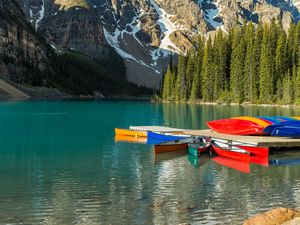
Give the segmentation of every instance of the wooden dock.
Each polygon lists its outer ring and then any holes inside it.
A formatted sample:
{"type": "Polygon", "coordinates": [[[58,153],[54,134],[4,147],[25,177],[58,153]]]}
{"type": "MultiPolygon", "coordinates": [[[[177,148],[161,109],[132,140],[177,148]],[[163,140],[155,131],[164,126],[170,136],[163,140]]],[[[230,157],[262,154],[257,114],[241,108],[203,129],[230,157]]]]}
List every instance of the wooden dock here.
{"type": "Polygon", "coordinates": [[[129,128],[130,130],[143,131],[161,132],[167,133],[168,132],[184,132],[185,130],[186,129],[173,128],[169,127],[157,126],[130,126],[129,128]]]}
{"type": "Polygon", "coordinates": [[[226,140],[230,142],[241,142],[247,144],[263,147],[276,147],[274,148],[281,147],[299,147],[300,149],[300,139],[292,138],[279,137],[263,136],[247,136],[233,135],[216,133],[216,132],[207,129],[205,130],[193,130],[173,128],[160,126],[133,126],[135,127],[130,127],[130,129],[134,128],[134,130],[148,131],[159,132],[181,132],[185,134],[196,136],[204,136],[212,138],[226,140]]]}

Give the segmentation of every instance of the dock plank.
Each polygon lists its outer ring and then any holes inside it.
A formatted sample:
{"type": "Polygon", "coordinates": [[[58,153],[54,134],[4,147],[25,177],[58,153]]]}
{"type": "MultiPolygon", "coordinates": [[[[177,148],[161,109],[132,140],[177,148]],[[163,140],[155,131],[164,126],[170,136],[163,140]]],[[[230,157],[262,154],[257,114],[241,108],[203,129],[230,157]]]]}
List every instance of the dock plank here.
{"type": "Polygon", "coordinates": [[[129,129],[139,131],[144,131],[161,132],[183,132],[186,130],[184,129],[175,128],[160,126],[130,126],[129,129]]]}

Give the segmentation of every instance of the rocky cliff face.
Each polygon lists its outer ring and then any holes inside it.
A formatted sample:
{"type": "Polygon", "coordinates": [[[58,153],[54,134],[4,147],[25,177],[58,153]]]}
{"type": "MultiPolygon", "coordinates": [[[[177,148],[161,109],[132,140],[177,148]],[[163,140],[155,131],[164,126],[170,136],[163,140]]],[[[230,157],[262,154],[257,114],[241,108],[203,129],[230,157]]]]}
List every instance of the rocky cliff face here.
{"type": "Polygon", "coordinates": [[[217,29],[221,29],[225,32],[233,26],[246,20],[256,23],[260,21],[269,22],[274,18],[283,22],[286,27],[293,21],[298,21],[299,17],[298,0],[293,2],[285,0],[176,0],[57,0],[18,0],[28,20],[34,28],[43,33],[57,52],[64,51],[70,49],[76,50],[95,58],[109,58],[109,46],[113,47],[125,60],[127,68],[127,73],[129,80],[145,86],[158,86],[161,72],[168,61],[168,56],[172,53],[184,52],[195,46],[195,40],[202,35],[206,36],[217,29]]]}
{"type": "Polygon", "coordinates": [[[0,0],[0,72],[0,78],[1,78],[22,83],[31,83],[32,77],[38,72],[43,72],[50,62],[49,58],[51,54],[45,42],[40,40],[44,40],[37,34],[34,31],[26,22],[24,15],[14,0],[0,0]]]}

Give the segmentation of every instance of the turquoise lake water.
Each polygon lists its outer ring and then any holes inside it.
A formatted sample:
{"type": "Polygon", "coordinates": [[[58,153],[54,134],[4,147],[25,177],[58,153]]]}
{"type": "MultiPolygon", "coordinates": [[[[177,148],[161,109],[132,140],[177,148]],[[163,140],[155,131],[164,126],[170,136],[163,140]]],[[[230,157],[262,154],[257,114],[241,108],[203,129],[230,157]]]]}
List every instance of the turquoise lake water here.
{"type": "MultiPolygon", "coordinates": [[[[163,125],[182,128],[204,128],[207,120],[243,115],[300,115],[299,111],[286,108],[195,105],[175,104],[152,104],[148,102],[106,101],[82,101],[40,102],[0,102],[0,224],[138,224],[178,224],[182,223],[199,224],[240,224],[248,217],[275,207],[300,207],[300,164],[272,166],[266,167],[255,165],[250,166],[250,175],[218,164],[206,157],[200,158],[200,166],[194,166],[186,155],[170,158],[154,158],[153,147],[141,144],[114,142],[114,128],[135,125],[163,125]]],[[[271,155],[272,159],[300,158],[300,151],[289,151],[271,155]]]]}

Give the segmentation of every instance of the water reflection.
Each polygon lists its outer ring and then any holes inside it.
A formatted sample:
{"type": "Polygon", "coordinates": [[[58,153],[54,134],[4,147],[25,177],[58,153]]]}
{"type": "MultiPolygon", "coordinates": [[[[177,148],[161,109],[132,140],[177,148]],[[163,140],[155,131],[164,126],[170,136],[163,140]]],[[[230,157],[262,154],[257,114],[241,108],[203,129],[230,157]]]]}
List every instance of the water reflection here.
{"type": "Polygon", "coordinates": [[[206,121],[218,119],[227,118],[244,115],[247,116],[293,116],[300,115],[299,109],[292,108],[286,107],[271,107],[245,106],[215,105],[207,105],[189,104],[191,105],[184,104],[180,104],[166,103],[162,104],[162,108],[164,120],[164,125],[174,127],[184,128],[191,129],[198,129],[206,127],[206,121]]]}
{"type": "Polygon", "coordinates": [[[218,164],[234,169],[238,171],[246,173],[250,173],[250,163],[226,158],[218,156],[219,157],[214,157],[213,160],[215,162],[218,164]]]}

